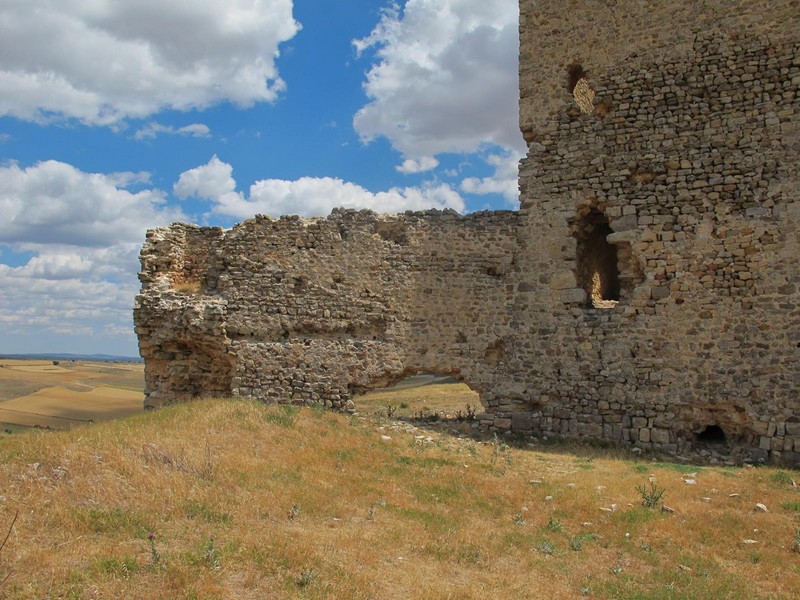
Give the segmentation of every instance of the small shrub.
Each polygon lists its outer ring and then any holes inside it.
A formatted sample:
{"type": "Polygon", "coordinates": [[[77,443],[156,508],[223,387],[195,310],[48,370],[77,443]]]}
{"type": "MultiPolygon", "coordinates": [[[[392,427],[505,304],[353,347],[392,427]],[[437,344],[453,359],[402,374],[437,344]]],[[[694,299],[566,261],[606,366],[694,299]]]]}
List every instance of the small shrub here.
{"type": "Polygon", "coordinates": [[[547,526],[550,531],[557,532],[563,532],[563,527],[560,521],[551,516],[548,521],[548,526],[547,526]]]}
{"type": "Polygon", "coordinates": [[[203,557],[206,564],[211,570],[219,570],[221,566],[220,563],[220,555],[215,543],[215,536],[211,535],[208,542],[205,547],[203,557]]]}
{"type": "Polygon", "coordinates": [[[148,534],[149,552],[150,550],[151,562],[153,566],[158,565],[161,561],[161,556],[156,546],[155,539],[155,533],[151,531],[148,534]]]}
{"type": "Polygon", "coordinates": [[[318,576],[312,569],[304,568],[300,575],[296,581],[296,585],[301,588],[305,588],[311,584],[317,579],[318,576]]]}
{"type": "Polygon", "coordinates": [[[661,505],[661,500],[665,492],[665,488],[657,486],[654,481],[649,481],[649,488],[644,485],[636,486],[636,489],[642,497],[642,505],[647,508],[656,508],[661,505]]]}
{"type": "Polygon", "coordinates": [[[496,433],[494,433],[491,444],[493,449],[492,460],[492,465],[495,465],[499,458],[503,457],[507,464],[512,464],[513,459],[511,454],[509,445],[499,439],[496,433]]]}
{"type": "Polygon", "coordinates": [[[546,541],[542,541],[537,544],[536,549],[539,552],[548,555],[553,555],[555,551],[554,546],[550,542],[546,541]]]}

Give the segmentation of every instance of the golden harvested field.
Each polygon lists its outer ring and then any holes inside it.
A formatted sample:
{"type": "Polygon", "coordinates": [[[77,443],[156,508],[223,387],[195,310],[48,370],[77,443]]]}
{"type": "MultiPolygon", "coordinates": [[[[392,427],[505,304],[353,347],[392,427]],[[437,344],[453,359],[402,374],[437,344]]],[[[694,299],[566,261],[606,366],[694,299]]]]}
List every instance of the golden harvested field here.
{"type": "Polygon", "coordinates": [[[36,360],[4,360],[0,361],[0,423],[24,426],[38,426],[56,428],[68,427],[82,422],[106,420],[134,414],[142,411],[144,381],[143,376],[143,363],[115,363],[62,360],[55,366],[52,361],[36,360]]]}
{"type": "Polygon", "coordinates": [[[651,457],[633,458],[629,450],[567,445],[535,445],[505,437],[476,440],[450,433],[448,428],[432,430],[370,414],[349,416],[316,409],[276,406],[236,399],[197,401],[109,422],[77,426],[65,431],[30,430],[0,437],[0,541],[11,530],[0,557],[0,595],[9,598],[205,598],[457,599],[592,598],[637,599],[796,598],[800,583],[800,500],[794,471],[769,467],[745,468],[680,465],[651,457]]]}

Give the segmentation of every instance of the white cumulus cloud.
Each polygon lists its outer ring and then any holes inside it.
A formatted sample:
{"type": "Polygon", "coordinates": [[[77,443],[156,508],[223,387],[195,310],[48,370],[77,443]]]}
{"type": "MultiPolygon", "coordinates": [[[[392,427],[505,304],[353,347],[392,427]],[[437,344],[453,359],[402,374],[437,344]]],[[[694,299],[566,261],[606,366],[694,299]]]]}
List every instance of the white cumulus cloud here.
{"type": "Polygon", "coordinates": [[[88,124],[111,125],[130,117],[144,118],[166,108],[186,110],[229,101],[245,107],[261,101],[273,101],[285,86],[274,63],[281,43],[292,38],[300,28],[292,16],[293,0],[43,0],[2,1],[0,21],[0,114],[40,122],[71,117],[88,124]]]}
{"type": "Polygon", "coordinates": [[[231,165],[222,161],[215,154],[207,164],[191,169],[180,174],[179,179],[173,187],[174,194],[180,199],[185,199],[191,196],[206,199],[215,199],[227,193],[234,192],[236,183],[232,176],[233,169],[231,165]]]}
{"type": "Polygon", "coordinates": [[[95,173],[85,173],[66,163],[49,160],[24,169],[15,164],[0,168],[0,211],[4,217],[0,222],[0,243],[17,244],[68,245],[78,247],[106,247],[125,242],[140,242],[147,227],[181,215],[180,211],[165,207],[165,195],[160,190],[129,191],[120,186],[121,182],[141,180],[141,175],[131,173],[106,175],[95,173]]]}
{"type": "Polygon", "coordinates": [[[206,138],[210,137],[210,130],[207,125],[197,123],[177,128],[170,126],[160,124],[155,122],[151,122],[146,125],[135,133],[133,137],[137,140],[153,139],[160,135],[173,135],[186,136],[198,138],[206,138]]]}
{"type": "Polygon", "coordinates": [[[492,154],[487,157],[486,162],[494,167],[495,171],[491,176],[483,178],[471,177],[465,179],[460,183],[460,188],[463,192],[482,195],[489,194],[501,194],[511,206],[516,208],[519,197],[518,180],[518,167],[519,157],[514,151],[502,154],[492,154]]]}
{"type": "Polygon", "coordinates": [[[525,149],[518,126],[518,0],[408,0],[401,12],[398,5],[384,12],[382,19],[368,37],[353,42],[358,53],[375,50],[376,63],[369,70],[364,87],[370,101],[354,116],[354,126],[364,142],[383,135],[408,159],[416,160],[445,152],[473,152],[487,145],[500,146],[521,156],[525,149]]]}
{"type": "Polygon", "coordinates": [[[0,266],[0,337],[37,333],[64,335],[85,332],[108,337],[112,348],[114,335],[118,337],[122,354],[132,354],[134,340],[131,328],[131,308],[137,288],[138,254],[148,229],[186,218],[180,211],[165,204],[165,193],[155,189],[134,192],[126,189],[126,185],[146,183],[147,173],[86,173],[66,163],[50,160],[25,168],[13,164],[0,167],[0,247],[4,249],[0,266]],[[8,265],[9,249],[18,256],[31,256],[17,266],[8,265]]]}
{"type": "Polygon", "coordinates": [[[243,219],[259,214],[278,216],[285,214],[297,214],[305,216],[319,216],[329,214],[332,209],[337,207],[367,209],[382,213],[391,213],[432,208],[450,208],[462,213],[466,205],[459,193],[447,184],[428,183],[418,187],[391,188],[387,191],[372,192],[354,183],[331,177],[305,177],[295,180],[266,179],[258,181],[250,186],[248,196],[236,191],[236,183],[232,176],[232,167],[215,156],[206,164],[182,173],[174,188],[175,193],[180,199],[191,196],[212,201],[212,213],[243,219]]]}
{"type": "Polygon", "coordinates": [[[406,174],[413,174],[428,171],[434,169],[439,165],[439,161],[433,157],[422,157],[417,160],[411,159],[407,159],[395,169],[399,172],[406,174]]]}

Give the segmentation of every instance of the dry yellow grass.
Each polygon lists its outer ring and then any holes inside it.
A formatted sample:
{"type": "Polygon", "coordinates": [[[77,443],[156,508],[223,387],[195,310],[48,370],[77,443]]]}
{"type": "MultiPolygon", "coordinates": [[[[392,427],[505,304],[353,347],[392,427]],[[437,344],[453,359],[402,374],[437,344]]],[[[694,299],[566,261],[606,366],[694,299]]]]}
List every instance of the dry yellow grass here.
{"type": "Polygon", "coordinates": [[[54,432],[33,431],[0,437],[0,530],[3,534],[18,510],[20,516],[0,557],[0,580],[10,572],[2,591],[9,598],[577,598],[793,598],[800,587],[800,556],[797,552],[800,500],[792,472],[773,469],[710,468],[625,460],[625,453],[579,448],[512,447],[499,440],[478,442],[369,416],[351,417],[316,410],[262,405],[239,399],[190,403],[126,419],[54,432]],[[634,489],[652,479],[667,490],[664,499],[675,513],[641,507],[642,495],[634,489]],[[760,501],[770,512],[753,511],[760,501]]]}

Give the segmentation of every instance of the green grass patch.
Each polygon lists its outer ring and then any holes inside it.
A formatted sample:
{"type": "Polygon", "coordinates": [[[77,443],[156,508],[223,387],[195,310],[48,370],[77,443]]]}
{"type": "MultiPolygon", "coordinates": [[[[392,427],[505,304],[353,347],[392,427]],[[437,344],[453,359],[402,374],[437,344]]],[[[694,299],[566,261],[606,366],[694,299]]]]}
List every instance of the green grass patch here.
{"type": "Polygon", "coordinates": [[[263,417],[266,422],[287,428],[293,428],[296,422],[299,409],[292,406],[279,405],[281,406],[271,406],[265,413],[263,417]]]}
{"type": "Polygon", "coordinates": [[[704,470],[696,465],[690,465],[678,463],[666,462],[655,462],[657,463],[652,463],[651,468],[657,468],[669,470],[682,474],[698,473],[704,470]]]}
{"type": "Polygon", "coordinates": [[[119,507],[109,509],[95,508],[77,510],[75,516],[78,522],[85,528],[94,533],[107,534],[126,534],[138,537],[144,537],[152,529],[148,524],[138,513],[119,507]]]}
{"type": "Polygon", "coordinates": [[[93,568],[93,572],[115,578],[128,579],[140,569],[136,558],[132,557],[127,557],[121,558],[115,557],[99,558],[93,568]]]}
{"type": "Polygon", "coordinates": [[[508,531],[503,535],[502,543],[505,548],[528,549],[533,547],[535,538],[532,533],[520,530],[514,530],[508,531]]]}
{"type": "Polygon", "coordinates": [[[410,489],[417,499],[424,502],[447,502],[461,498],[467,500],[474,495],[474,489],[457,481],[453,481],[448,484],[415,485],[410,489]]]}
{"type": "Polygon", "coordinates": [[[215,511],[202,502],[191,501],[187,505],[185,511],[187,517],[191,519],[198,519],[207,523],[228,524],[230,521],[230,515],[227,513],[215,511]]]}
{"type": "Polygon", "coordinates": [[[386,506],[391,512],[400,517],[420,523],[427,529],[437,533],[447,533],[456,529],[457,525],[457,521],[453,518],[434,511],[424,510],[408,507],[402,507],[391,505],[386,506]]]}
{"type": "Polygon", "coordinates": [[[795,483],[794,479],[790,474],[786,472],[781,470],[774,473],[769,477],[770,482],[779,486],[790,486],[795,483]]]}
{"type": "Polygon", "coordinates": [[[615,522],[629,526],[642,525],[648,523],[661,517],[662,513],[654,510],[643,507],[635,507],[628,510],[623,510],[613,513],[612,518],[615,522]]]}
{"type": "Polygon", "coordinates": [[[798,512],[800,512],[800,501],[786,501],[781,504],[781,507],[787,510],[798,512]]]}

